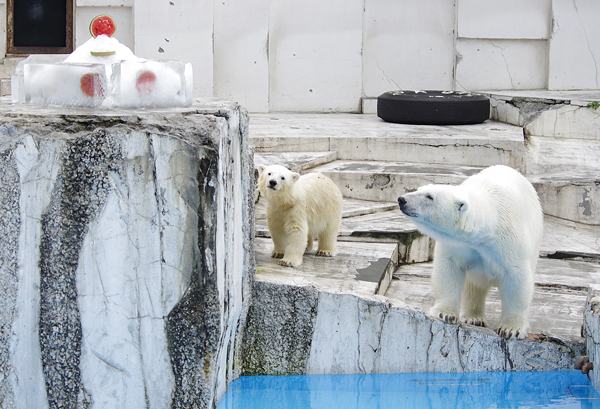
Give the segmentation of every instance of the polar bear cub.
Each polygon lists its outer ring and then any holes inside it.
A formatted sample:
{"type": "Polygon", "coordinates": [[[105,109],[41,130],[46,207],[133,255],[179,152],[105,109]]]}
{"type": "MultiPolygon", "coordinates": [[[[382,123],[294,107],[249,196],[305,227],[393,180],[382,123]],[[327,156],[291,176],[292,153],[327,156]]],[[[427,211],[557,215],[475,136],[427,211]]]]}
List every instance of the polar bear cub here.
{"type": "Polygon", "coordinates": [[[271,257],[280,258],[279,265],[297,267],[301,265],[304,252],[312,250],[314,237],[318,237],[318,248],[315,255],[330,257],[335,254],[337,236],[342,216],[342,196],[340,190],[331,179],[319,173],[310,173],[302,176],[280,165],[258,165],[259,176],[258,185],[260,191],[267,201],[267,223],[274,245],[271,257]]]}
{"type": "Polygon", "coordinates": [[[543,212],[536,192],[532,185],[518,171],[499,165],[490,167],[467,179],[459,186],[428,185],[398,198],[401,211],[412,220],[420,231],[436,240],[434,255],[432,279],[435,302],[429,313],[434,317],[452,323],[463,322],[474,325],[486,326],[485,311],[485,299],[491,285],[497,286],[502,300],[502,316],[497,333],[504,338],[526,338],[529,329],[528,312],[534,289],[534,278],[543,232],[543,212]]]}

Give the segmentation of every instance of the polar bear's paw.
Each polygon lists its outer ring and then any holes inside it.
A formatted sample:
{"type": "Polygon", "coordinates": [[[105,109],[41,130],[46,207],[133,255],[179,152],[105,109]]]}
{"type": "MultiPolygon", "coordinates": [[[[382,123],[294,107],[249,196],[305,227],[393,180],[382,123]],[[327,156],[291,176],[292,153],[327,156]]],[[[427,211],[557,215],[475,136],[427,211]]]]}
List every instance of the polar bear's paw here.
{"type": "Polygon", "coordinates": [[[485,318],[477,316],[472,316],[474,317],[462,317],[461,320],[464,323],[471,325],[483,327],[487,327],[487,322],[485,318]]]}
{"type": "Polygon", "coordinates": [[[528,330],[527,326],[518,327],[514,327],[500,324],[502,325],[495,331],[499,336],[506,339],[516,338],[517,339],[525,339],[528,334],[528,330]]]}
{"type": "Polygon", "coordinates": [[[273,250],[271,254],[271,257],[274,258],[278,258],[280,259],[284,257],[284,253],[283,251],[273,250]]]}
{"type": "Polygon", "coordinates": [[[331,257],[333,256],[333,252],[328,250],[317,250],[315,254],[316,256],[327,257],[331,257]]]}
{"type": "Polygon", "coordinates": [[[289,267],[297,267],[301,265],[302,263],[302,259],[300,258],[299,260],[289,259],[283,258],[283,259],[279,261],[279,265],[289,267]]]}
{"type": "Polygon", "coordinates": [[[429,311],[429,315],[435,318],[451,324],[459,324],[459,317],[457,313],[451,311],[445,310],[441,310],[433,306],[429,311]]]}

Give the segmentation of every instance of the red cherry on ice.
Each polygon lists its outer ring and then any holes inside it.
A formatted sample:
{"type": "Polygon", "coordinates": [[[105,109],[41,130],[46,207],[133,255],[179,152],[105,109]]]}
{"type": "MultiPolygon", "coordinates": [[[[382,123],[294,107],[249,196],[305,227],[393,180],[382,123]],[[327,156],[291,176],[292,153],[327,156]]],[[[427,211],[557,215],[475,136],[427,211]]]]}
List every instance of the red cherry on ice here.
{"type": "Polygon", "coordinates": [[[116,26],[115,22],[111,16],[105,15],[101,15],[96,17],[91,21],[90,26],[90,31],[91,35],[95,38],[100,35],[104,34],[111,38],[114,35],[116,30],[116,26]]]}
{"type": "Polygon", "coordinates": [[[83,75],[80,80],[80,86],[82,91],[86,96],[91,97],[104,97],[104,92],[100,78],[99,73],[89,73],[83,75]]]}
{"type": "Polygon", "coordinates": [[[146,96],[150,94],[154,90],[156,79],[156,75],[151,71],[143,71],[138,75],[136,83],[136,88],[138,92],[141,96],[146,96]]]}

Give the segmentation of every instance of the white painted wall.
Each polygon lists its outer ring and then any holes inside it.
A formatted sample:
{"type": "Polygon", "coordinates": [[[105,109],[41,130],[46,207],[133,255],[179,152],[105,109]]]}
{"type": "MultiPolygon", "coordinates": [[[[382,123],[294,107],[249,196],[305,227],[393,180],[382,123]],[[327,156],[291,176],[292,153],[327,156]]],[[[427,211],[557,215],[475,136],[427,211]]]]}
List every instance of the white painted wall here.
{"type": "Polygon", "coordinates": [[[553,18],[553,36],[549,44],[549,89],[600,89],[600,3],[596,0],[552,0],[553,18]]]}
{"type": "Polygon", "coordinates": [[[548,39],[551,32],[551,19],[552,15],[551,0],[457,0],[458,37],[462,38],[512,39],[548,39]]]}
{"type": "Polygon", "coordinates": [[[214,96],[236,100],[252,111],[265,112],[269,110],[269,0],[246,0],[244,1],[215,1],[214,6],[214,96]]]}
{"type": "Polygon", "coordinates": [[[362,94],[362,22],[363,0],[289,0],[285,1],[270,1],[269,7],[269,105],[271,110],[280,111],[358,111],[362,94]]]}
{"type": "Polygon", "coordinates": [[[181,60],[192,64],[194,80],[194,96],[213,96],[213,0],[133,0],[134,53],[139,56],[151,59],[181,60]]]}
{"type": "Polygon", "coordinates": [[[456,71],[454,79],[455,89],[468,90],[545,89],[547,85],[547,75],[548,57],[547,52],[548,42],[551,36],[551,25],[552,19],[551,0],[456,0],[457,12],[456,71]]]}
{"type": "Polygon", "coordinates": [[[453,89],[453,83],[455,28],[455,0],[431,0],[409,1],[387,0],[365,0],[363,43],[363,92],[366,97],[375,97],[387,91],[398,89],[453,89]]]}
{"type": "Polygon", "coordinates": [[[456,51],[456,74],[454,80],[456,90],[502,90],[545,89],[547,74],[547,42],[542,40],[482,39],[461,39],[457,40],[456,51]]]}
{"type": "Polygon", "coordinates": [[[235,100],[253,112],[281,111],[356,112],[361,110],[361,99],[371,101],[383,92],[398,89],[516,90],[537,89],[564,90],[600,89],[600,2],[595,0],[239,0],[76,0],[76,46],[89,39],[88,25],[93,16],[104,13],[113,15],[118,25],[116,37],[140,56],[155,59],[174,59],[191,62],[194,68],[194,92],[196,97],[222,97],[235,100]]]}

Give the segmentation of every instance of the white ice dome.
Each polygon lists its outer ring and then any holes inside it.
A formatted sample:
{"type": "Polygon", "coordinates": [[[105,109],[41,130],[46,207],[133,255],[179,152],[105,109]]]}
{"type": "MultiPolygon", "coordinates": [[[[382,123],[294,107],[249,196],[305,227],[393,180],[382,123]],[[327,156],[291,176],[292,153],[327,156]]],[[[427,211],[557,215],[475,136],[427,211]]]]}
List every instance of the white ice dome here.
{"type": "Polygon", "coordinates": [[[123,61],[136,61],[141,62],[146,60],[135,56],[133,52],[126,46],[122,44],[115,38],[102,34],[95,38],[91,38],[83,44],[76,48],[64,61],[66,63],[81,63],[104,64],[114,64],[123,61]]]}

